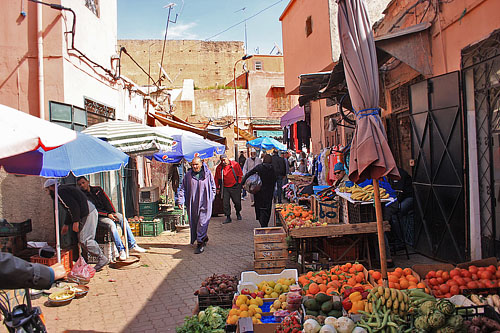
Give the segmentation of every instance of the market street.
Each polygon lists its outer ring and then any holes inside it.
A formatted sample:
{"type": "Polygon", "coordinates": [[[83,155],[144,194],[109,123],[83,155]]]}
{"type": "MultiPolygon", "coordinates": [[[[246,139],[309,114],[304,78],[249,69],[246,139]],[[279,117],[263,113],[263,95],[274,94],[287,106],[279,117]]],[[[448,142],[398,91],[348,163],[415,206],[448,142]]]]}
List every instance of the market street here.
{"type": "Polygon", "coordinates": [[[205,252],[199,255],[194,254],[195,245],[189,245],[189,228],[185,228],[174,234],[164,233],[157,237],[137,237],[138,243],[150,251],[141,257],[142,267],[128,270],[119,270],[108,268],[96,274],[89,284],[90,292],[85,298],[74,300],[69,305],[61,307],[47,307],[42,304],[48,299],[44,297],[34,301],[34,305],[42,307],[49,332],[76,332],[87,331],[110,332],[175,332],[175,327],[182,323],[185,316],[192,314],[197,300],[193,293],[205,278],[213,273],[238,275],[245,270],[253,270],[253,228],[258,227],[258,222],[254,218],[254,211],[248,200],[243,202],[242,221],[237,221],[233,213],[233,223],[222,225],[223,216],[212,218],[209,229],[209,241],[205,252]]]}

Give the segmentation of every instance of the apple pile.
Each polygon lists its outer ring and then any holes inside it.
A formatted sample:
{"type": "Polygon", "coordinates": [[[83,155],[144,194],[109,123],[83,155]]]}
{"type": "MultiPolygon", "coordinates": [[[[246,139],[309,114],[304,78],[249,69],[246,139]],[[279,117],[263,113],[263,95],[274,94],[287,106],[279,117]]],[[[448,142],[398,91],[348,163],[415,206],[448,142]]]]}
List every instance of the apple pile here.
{"type": "Polygon", "coordinates": [[[201,288],[194,292],[194,295],[208,296],[211,295],[232,294],[237,291],[238,278],[235,276],[230,276],[225,274],[221,275],[214,274],[211,276],[206,278],[201,284],[201,288]]]}

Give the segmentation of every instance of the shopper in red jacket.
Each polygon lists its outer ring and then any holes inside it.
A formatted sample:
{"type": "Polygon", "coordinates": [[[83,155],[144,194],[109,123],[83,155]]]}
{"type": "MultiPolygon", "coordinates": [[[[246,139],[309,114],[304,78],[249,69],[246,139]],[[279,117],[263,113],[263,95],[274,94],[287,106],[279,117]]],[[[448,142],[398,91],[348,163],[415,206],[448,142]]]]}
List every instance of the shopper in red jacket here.
{"type": "Polygon", "coordinates": [[[237,219],[242,220],[241,213],[241,182],[243,175],[241,168],[238,162],[234,161],[230,161],[228,157],[224,154],[220,156],[221,163],[217,166],[215,174],[215,181],[217,188],[217,193],[222,190],[224,213],[226,216],[226,220],[222,223],[231,223],[231,211],[230,200],[232,200],[235,208],[237,219]]]}

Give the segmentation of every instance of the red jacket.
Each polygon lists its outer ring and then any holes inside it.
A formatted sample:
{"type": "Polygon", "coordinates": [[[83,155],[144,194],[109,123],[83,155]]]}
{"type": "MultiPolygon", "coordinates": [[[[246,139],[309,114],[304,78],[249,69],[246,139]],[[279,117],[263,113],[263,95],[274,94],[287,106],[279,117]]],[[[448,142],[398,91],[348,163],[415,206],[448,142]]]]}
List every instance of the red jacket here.
{"type": "Polygon", "coordinates": [[[236,183],[240,183],[243,177],[243,173],[240,166],[238,162],[234,161],[230,161],[230,165],[225,166],[223,172],[223,178],[221,174],[222,166],[222,162],[217,166],[215,174],[215,182],[218,189],[220,188],[220,185],[222,178],[224,183],[223,186],[226,187],[233,187],[236,183]],[[235,174],[237,178],[237,181],[234,176],[235,174]],[[233,172],[234,169],[234,174],[233,172]]]}

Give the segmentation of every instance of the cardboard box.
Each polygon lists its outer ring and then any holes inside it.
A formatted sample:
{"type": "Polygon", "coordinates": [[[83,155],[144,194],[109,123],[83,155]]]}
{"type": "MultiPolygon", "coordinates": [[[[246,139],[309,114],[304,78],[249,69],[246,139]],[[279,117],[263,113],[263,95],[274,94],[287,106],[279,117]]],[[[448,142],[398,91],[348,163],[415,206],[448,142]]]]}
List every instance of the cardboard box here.
{"type": "Polygon", "coordinates": [[[441,263],[439,264],[417,264],[412,266],[413,271],[414,271],[422,278],[420,279],[425,279],[425,277],[429,271],[434,270],[434,271],[441,270],[449,272],[450,271],[455,268],[455,266],[450,264],[445,264],[441,263]]]}
{"type": "Polygon", "coordinates": [[[496,258],[495,257],[491,257],[489,258],[472,261],[457,264],[457,268],[466,269],[473,265],[476,266],[480,267],[484,267],[492,265],[496,267],[498,266],[498,263],[496,258]]]}

